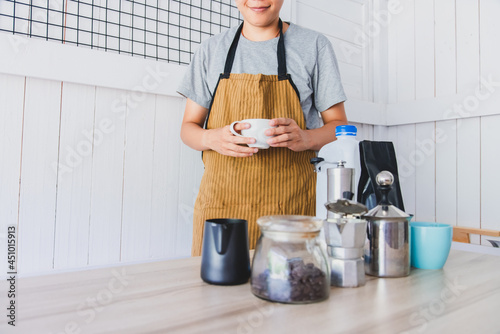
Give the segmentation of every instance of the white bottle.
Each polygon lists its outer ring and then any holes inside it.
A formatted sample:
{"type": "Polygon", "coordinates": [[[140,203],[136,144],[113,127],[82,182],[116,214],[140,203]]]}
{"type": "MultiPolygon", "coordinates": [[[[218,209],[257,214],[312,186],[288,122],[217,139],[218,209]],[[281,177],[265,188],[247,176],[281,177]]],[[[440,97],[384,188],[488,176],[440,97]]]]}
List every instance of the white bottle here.
{"type": "Polygon", "coordinates": [[[355,193],[352,199],[356,200],[358,186],[361,169],[360,164],[359,143],[356,138],[357,128],[352,125],[342,125],[336,127],[336,140],[323,146],[318,153],[318,157],[325,159],[315,167],[318,171],[317,177],[316,198],[316,216],[322,218],[327,218],[327,211],[324,205],[327,201],[327,169],[336,167],[338,161],[345,161],[345,168],[355,168],[354,180],[355,178],[355,193]]]}

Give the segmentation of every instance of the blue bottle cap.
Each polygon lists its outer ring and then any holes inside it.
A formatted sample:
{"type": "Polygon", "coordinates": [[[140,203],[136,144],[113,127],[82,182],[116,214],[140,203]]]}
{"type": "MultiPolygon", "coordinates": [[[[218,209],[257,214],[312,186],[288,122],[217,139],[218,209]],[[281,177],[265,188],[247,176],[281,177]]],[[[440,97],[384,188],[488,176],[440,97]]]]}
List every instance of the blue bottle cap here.
{"type": "Polygon", "coordinates": [[[349,136],[356,136],[357,132],[357,130],[356,126],[352,125],[341,125],[336,127],[336,136],[342,135],[349,136]]]}

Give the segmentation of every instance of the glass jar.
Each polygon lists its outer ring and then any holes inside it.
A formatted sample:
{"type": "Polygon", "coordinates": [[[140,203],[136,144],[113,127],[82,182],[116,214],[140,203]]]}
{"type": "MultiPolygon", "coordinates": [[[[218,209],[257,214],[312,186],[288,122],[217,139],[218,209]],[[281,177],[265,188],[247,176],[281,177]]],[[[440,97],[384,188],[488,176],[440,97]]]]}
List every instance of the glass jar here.
{"type": "Polygon", "coordinates": [[[330,278],[327,258],[319,241],[319,234],[323,222],[320,218],[305,216],[265,216],[258,219],[257,222],[261,230],[261,236],[257,243],[252,263],[251,284],[252,293],[258,297],[272,301],[284,303],[295,303],[299,304],[317,302],[328,298],[330,290],[330,278]]]}

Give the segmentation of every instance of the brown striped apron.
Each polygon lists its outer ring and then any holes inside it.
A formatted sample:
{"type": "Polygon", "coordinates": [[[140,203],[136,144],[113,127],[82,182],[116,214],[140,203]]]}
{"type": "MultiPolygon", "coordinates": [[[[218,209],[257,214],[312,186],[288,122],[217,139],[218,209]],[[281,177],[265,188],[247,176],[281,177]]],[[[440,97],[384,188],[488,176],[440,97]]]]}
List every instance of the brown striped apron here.
{"type": "MultiPolygon", "coordinates": [[[[309,160],[316,155],[314,151],[295,152],[287,148],[261,149],[251,157],[239,158],[226,156],[214,151],[205,151],[202,156],[205,168],[194,210],[192,257],[201,255],[204,221],[208,219],[223,218],[233,218],[246,219],[248,223],[249,246],[253,250],[260,234],[256,221],[260,216],[289,214],[304,215],[315,215],[315,194],[316,176],[309,160]]],[[[306,129],[306,123],[300,103],[299,94],[286,69],[284,39],[281,20],[279,21],[280,35],[278,45],[278,75],[246,74],[236,74],[231,72],[237,45],[242,29],[243,23],[237,31],[227,56],[224,70],[215,89],[205,125],[207,129],[220,128],[242,119],[261,118],[269,119],[282,117],[294,119],[301,129],[306,129]]]]}

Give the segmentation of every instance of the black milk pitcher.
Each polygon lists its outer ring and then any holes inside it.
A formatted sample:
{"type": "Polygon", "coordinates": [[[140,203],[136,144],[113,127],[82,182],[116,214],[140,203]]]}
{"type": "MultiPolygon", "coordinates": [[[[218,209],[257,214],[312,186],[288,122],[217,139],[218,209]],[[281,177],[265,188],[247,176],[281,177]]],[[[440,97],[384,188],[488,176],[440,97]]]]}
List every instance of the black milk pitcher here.
{"type": "Polygon", "coordinates": [[[248,243],[247,221],[240,219],[211,219],[205,221],[202,250],[201,278],[207,283],[219,285],[232,285],[243,284],[247,282],[250,276],[249,241],[248,243]]]}

